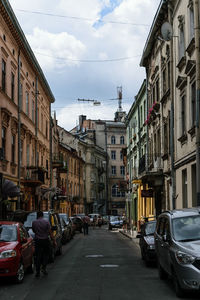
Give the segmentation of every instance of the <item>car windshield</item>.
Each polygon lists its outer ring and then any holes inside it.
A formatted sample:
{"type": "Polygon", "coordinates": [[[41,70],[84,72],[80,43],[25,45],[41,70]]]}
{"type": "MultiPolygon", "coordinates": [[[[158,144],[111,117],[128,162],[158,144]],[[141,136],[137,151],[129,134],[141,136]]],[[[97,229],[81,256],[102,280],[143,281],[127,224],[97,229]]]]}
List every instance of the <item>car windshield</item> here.
{"type": "Polygon", "coordinates": [[[122,219],[118,216],[111,216],[110,219],[110,221],[120,221],[122,219]]]}
{"type": "Polygon", "coordinates": [[[67,214],[62,214],[64,215],[60,214],[59,215],[61,219],[63,219],[67,224],[69,221],[69,219],[67,214]]]}
{"type": "Polygon", "coordinates": [[[186,216],[188,217],[177,218],[172,221],[173,232],[174,238],[177,241],[184,242],[196,240],[200,240],[200,216],[186,216]]]}
{"type": "Polygon", "coordinates": [[[153,235],[155,231],[156,226],[156,222],[148,222],[150,223],[146,223],[145,230],[145,234],[148,235],[153,235]]]}
{"type": "Polygon", "coordinates": [[[2,225],[1,223],[0,228],[0,241],[9,242],[16,241],[17,239],[17,229],[16,225],[2,225]]]}
{"type": "Polygon", "coordinates": [[[27,228],[32,228],[32,223],[35,219],[36,221],[37,216],[36,213],[30,213],[30,215],[29,213],[25,222],[24,221],[24,226],[27,228]]]}

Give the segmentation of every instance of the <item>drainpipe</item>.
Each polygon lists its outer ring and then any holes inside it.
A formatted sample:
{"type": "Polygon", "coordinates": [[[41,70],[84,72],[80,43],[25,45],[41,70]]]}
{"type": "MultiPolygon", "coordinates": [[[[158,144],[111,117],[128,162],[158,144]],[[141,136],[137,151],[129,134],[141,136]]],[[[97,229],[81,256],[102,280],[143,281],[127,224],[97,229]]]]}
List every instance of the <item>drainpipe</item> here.
{"type": "Polygon", "coordinates": [[[194,16],[195,22],[194,26],[195,36],[195,45],[196,65],[196,190],[197,194],[196,196],[197,206],[200,206],[200,155],[200,67],[199,40],[200,35],[199,20],[199,2],[200,1],[196,0],[194,2],[194,16]]]}
{"type": "Polygon", "coordinates": [[[37,144],[38,128],[38,79],[36,75],[35,82],[35,138],[36,136],[35,145],[35,165],[37,169],[38,167],[38,161],[37,148],[37,144]]]}
{"type": "Polygon", "coordinates": [[[108,192],[108,154],[107,150],[108,152],[107,145],[107,126],[105,121],[105,146],[106,150],[105,148],[106,152],[106,204],[105,202],[106,206],[106,214],[108,214],[109,205],[110,201],[108,199],[108,195],[109,197],[108,192]]]}
{"type": "MultiPolygon", "coordinates": [[[[18,185],[20,189],[21,181],[20,182],[21,173],[21,99],[22,95],[21,93],[20,76],[20,62],[21,64],[20,57],[20,49],[18,52],[18,185]]],[[[20,209],[21,203],[20,195],[18,196],[17,205],[17,209],[20,209]]]]}
{"type": "MultiPolygon", "coordinates": [[[[170,43],[170,70],[171,74],[170,79],[171,102],[170,119],[170,143],[171,163],[171,174],[172,192],[172,209],[175,209],[176,207],[176,176],[174,165],[174,82],[173,63],[173,38],[172,36],[170,43]]],[[[172,17],[173,11],[172,6],[170,1],[169,0],[168,7],[168,14],[169,22],[172,26],[173,25],[173,21],[172,17]]]]}
{"type": "MultiPolygon", "coordinates": [[[[49,117],[50,115],[49,120],[49,143],[50,151],[50,155],[49,159],[50,159],[49,165],[50,169],[50,189],[52,186],[52,179],[53,177],[52,172],[53,174],[52,169],[52,154],[53,156],[52,152],[53,148],[52,143],[53,143],[52,138],[52,129],[53,127],[51,115],[51,102],[49,105],[49,117]]],[[[50,208],[53,209],[53,199],[51,195],[50,198],[50,208]]]]}

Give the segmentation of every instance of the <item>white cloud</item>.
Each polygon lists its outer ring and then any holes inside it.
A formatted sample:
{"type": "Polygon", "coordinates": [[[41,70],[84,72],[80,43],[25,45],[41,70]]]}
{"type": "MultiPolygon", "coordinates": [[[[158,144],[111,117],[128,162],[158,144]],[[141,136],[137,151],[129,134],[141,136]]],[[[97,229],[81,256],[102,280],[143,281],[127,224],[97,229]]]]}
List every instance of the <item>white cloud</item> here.
{"type": "Polygon", "coordinates": [[[24,0],[10,0],[11,4],[14,8],[43,12],[74,17],[88,18],[93,21],[85,21],[74,18],[63,18],[46,16],[15,11],[18,17],[23,30],[27,36],[31,46],[36,51],[49,56],[37,55],[38,61],[44,70],[53,92],[56,98],[56,102],[54,106],[67,106],[64,112],[58,111],[59,121],[66,122],[74,124],[79,114],[88,114],[90,110],[94,112],[97,119],[108,114],[112,120],[115,112],[118,105],[107,106],[102,113],[102,108],[89,108],[85,104],[80,112],[80,105],[75,105],[70,103],[78,98],[104,99],[116,97],[116,87],[122,85],[123,89],[123,101],[128,98],[130,104],[127,109],[131,106],[132,100],[137,93],[143,81],[145,74],[143,68],[139,67],[141,57],[135,57],[142,54],[142,53],[151,24],[160,0],[116,0],[117,7],[113,0],[57,0],[56,2],[51,0],[36,0],[31,2],[24,0]],[[69,61],[65,61],[53,59],[51,56],[62,58],[69,58],[89,60],[104,59],[111,59],[125,57],[132,57],[132,59],[115,62],[93,63],[81,63],[69,61]],[[95,20],[97,20],[102,16],[102,10],[109,6],[113,9],[109,14],[107,9],[106,14],[102,19],[106,22],[94,27],[95,20]],[[149,27],[136,25],[127,25],[109,23],[108,21],[114,21],[138,24],[149,24],[149,27]],[[67,119],[64,114],[71,111],[67,119]],[[65,101],[59,99],[70,99],[65,101]]]}
{"type": "Polygon", "coordinates": [[[67,66],[78,64],[78,62],[72,60],[80,59],[85,51],[86,47],[78,40],[73,36],[65,32],[62,32],[58,34],[49,33],[49,32],[42,30],[38,28],[34,28],[33,35],[27,35],[27,38],[31,45],[38,58],[41,63],[42,67],[46,70],[50,69],[63,68],[67,66]],[[73,59],[68,61],[67,58],[73,59]]]}

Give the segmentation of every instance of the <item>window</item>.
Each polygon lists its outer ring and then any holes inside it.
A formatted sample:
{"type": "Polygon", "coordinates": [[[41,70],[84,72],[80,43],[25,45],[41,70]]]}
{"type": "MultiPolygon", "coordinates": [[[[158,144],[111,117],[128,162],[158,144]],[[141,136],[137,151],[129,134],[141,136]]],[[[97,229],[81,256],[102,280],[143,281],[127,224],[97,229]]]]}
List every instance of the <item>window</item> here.
{"type": "Polygon", "coordinates": [[[115,136],[111,136],[111,144],[115,144],[115,136]]]}
{"type": "Polygon", "coordinates": [[[47,168],[46,176],[47,180],[48,178],[48,168],[49,170],[48,164],[48,160],[46,160],[46,170],[47,168]]]}
{"type": "Polygon", "coordinates": [[[30,93],[26,92],[26,113],[29,117],[29,94],[30,93]]]}
{"type": "Polygon", "coordinates": [[[156,100],[154,97],[153,101],[155,101],[159,102],[160,98],[160,91],[159,82],[159,78],[156,82],[156,100]]]}
{"type": "Polygon", "coordinates": [[[124,152],[120,151],[120,160],[123,160],[123,153],[124,152]]]}
{"type": "Polygon", "coordinates": [[[112,192],[111,190],[112,196],[113,197],[125,197],[125,192],[124,191],[120,191],[118,185],[116,184],[115,183],[112,187],[112,192]]]}
{"type": "Polygon", "coordinates": [[[3,158],[5,158],[6,148],[6,128],[4,127],[2,127],[2,146],[3,158]]]}
{"type": "Polygon", "coordinates": [[[26,158],[27,166],[29,166],[30,162],[30,146],[31,145],[27,144],[26,153],[26,158]]]}
{"type": "Polygon", "coordinates": [[[189,26],[190,26],[189,31],[190,35],[190,39],[191,41],[194,36],[194,12],[193,3],[191,2],[189,9],[189,23],[190,21],[189,26]]]}
{"type": "Polygon", "coordinates": [[[183,56],[184,58],[185,52],[185,40],[184,25],[184,18],[183,16],[179,16],[179,59],[180,61],[183,56]]]}
{"type": "Polygon", "coordinates": [[[120,144],[123,145],[124,145],[124,136],[121,136],[120,139],[120,144]]]}
{"type": "Polygon", "coordinates": [[[166,90],[166,69],[164,69],[162,73],[162,82],[163,96],[165,94],[166,90]]]}
{"type": "Polygon", "coordinates": [[[41,114],[41,132],[43,132],[43,114],[41,114]]]}
{"type": "Polygon", "coordinates": [[[185,170],[182,170],[182,194],[183,204],[183,208],[187,208],[188,206],[187,190],[187,169],[183,169],[185,170]]]}
{"type": "Polygon", "coordinates": [[[116,151],[111,151],[111,158],[112,160],[116,160],[116,151]]]}
{"type": "Polygon", "coordinates": [[[46,138],[48,138],[48,121],[46,119],[46,138]]]}
{"type": "Polygon", "coordinates": [[[15,91],[15,76],[13,72],[11,72],[11,99],[14,103],[15,91]]]}
{"type": "Polygon", "coordinates": [[[35,103],[33,99],[32,102],[32,121],[35,122],[35,103]]]}
{"type": "Polygon", "coordinates": [[[21,82],[20,84],[20,93],[19,102],[19,106],[22,110],[23,104],[22,102],[23,98],[23,86],[21,82]]]}
{"type": "Polygon", "coordinates": [[[191,86],[191,125],[192,127],[195,126],[196,116],[196,82],[193,82],[191,86]]]}
{"type": "Polygon", "coordinates": [[[16,139],[15,135],[12,135],[11,140],[11,162],[14,163],[15,161],[15,151],[16,139]]]}
{"type": "Polygon", "coordinates": [[[125,167],[124,166],[120,166],[120,173],[121,175],[125,175],[125,167]]]}
{"type": "Polygon", "coordinates": [[[116,166],[111,166],[111,173],[112,175],[116,175],[116,166]]]}
{"type": "Polygon", "coordinates": [[[5,63],[4,59],[2,59],[2,91],[6,92],[5,91],[6,87],[6,61],[5,63]]]}
{"type": "Polygon", "coordinates": [[[184,94],[181,98],[181,136],[185,134],[186,134],[186,119],[185,104],[185,96],[184,94]]]}

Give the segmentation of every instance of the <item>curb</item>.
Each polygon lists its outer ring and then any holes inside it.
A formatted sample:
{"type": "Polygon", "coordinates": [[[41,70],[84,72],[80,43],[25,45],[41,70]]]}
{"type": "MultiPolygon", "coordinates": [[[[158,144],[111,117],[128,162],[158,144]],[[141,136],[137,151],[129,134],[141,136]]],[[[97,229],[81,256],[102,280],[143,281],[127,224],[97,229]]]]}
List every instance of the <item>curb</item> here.
{"type": "Polygon", "coordinates": [[[138,239],[134,237],[133,237],[125,232],[124,232],[121,230],[119,230],[120,233],[128,238],[133,241],[135,245],[139,248],[140,248],[139,243],[139,239],[138,239]]]}

